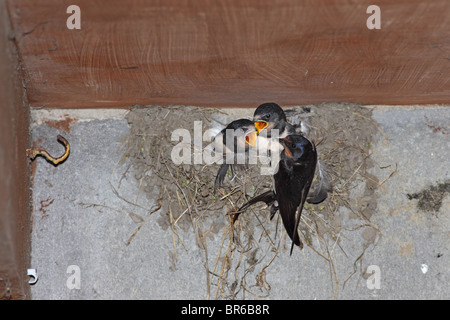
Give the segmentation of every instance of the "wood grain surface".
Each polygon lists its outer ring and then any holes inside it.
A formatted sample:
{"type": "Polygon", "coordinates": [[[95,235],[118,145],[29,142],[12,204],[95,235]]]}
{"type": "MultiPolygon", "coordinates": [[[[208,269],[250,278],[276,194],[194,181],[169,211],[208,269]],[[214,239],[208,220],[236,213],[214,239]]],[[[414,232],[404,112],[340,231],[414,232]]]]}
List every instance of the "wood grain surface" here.
{"type": "Polygon", "coordinates": [[[254,107],[265,101],[275,101],[282,105],[298,105],[331,101],[357,102],[367,104],[437,104],[450,103],[450,0],[406,0],[376,1],[381,10],[381,30],[370,30],[366,27],[367,9],[375,1],[337,0],[235,0],[223,1],[201,0],[194,1],[94,0],[7,0],[8,8],[26,77],[24,82],[31,107],[62,108],[125,107],[135,104],[181,104],[220,107],[254,107]],[[81,9],[81,30],[68,30],[66,8],[75,2],[81,9]]]}
{"type": "Polygon", "coordinates": [[[26,149],[30,146],[29,121],[29,115],[30,111],[23,91],[18,57],[14,43],[8,40],[12,32],[10,22],[6,13],[6,5],[4,0],[0,0],[0,300],[15,299],[30,299],[30,287],[28,283],[27,268],[30,268],[31,232],[31,188],[29,159],[26,155],[26,149]]]}

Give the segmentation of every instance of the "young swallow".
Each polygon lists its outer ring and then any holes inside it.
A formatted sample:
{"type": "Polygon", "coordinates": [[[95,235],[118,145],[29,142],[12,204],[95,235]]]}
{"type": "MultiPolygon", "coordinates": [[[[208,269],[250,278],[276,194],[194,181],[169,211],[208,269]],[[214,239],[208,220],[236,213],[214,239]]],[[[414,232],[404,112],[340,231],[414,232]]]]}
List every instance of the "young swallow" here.
{"type": "Polygon", "coordinates": [[[301,135],[291,135],[279,140],[284,149],[281,153],[281,157],[278,170],[274,176],[274,190],[267,191],[262,194],[255,197],[242,206],[233,217],[233,222],[237,219],[238,215],[247,209],[249,206],[261,201],[270,206],[271,219],[277,210],[279,210],[283,224],[292,242],[290,254],[291,254],[295,243],[301,248],[303,246],[298,233],[298,227],[303,207],[313,180],[317,161],[317,152],[314,144],[301,135]]]}
{"type": "Polygon", "coordinates": [[[229,168],[233,171],[233,165],[240,164],[245,164],[248,155],[249,147],[255,147],[257,136],[257,131],[253,122],[253,121],[246,119],[240,119],[232,122],[225,128],[214,138],[215,148],[216,152],[222,152],[224,161],[221,165],[215,180],[214,193],[222,184],[229,168]]]}
{"type": "Polygon", "coordinates": [[[278,136],[274,138],[283,138],[289,135],[296,134],[295,126],[287,122],[286,116],[284,111],[278,104],[274,103],[264,103],[257,108],[254,113],[253,120],[259,135],[260,131],[266,130],[266,137],[271,139],[272,135],[272,130],[274,129],[278,130],[278,136]]]}

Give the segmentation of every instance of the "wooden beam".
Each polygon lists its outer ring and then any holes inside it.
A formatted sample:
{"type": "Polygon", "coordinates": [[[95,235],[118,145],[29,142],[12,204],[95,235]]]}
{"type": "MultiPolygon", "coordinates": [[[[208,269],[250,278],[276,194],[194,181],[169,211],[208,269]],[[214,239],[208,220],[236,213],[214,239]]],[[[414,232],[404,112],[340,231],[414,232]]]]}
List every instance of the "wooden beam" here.
{"type": "Polygon", "coordinates": [[[220,107],[254,107],[263,102],[275,101],[282,105],[294,105],[335,101],[357,102],[367,104],[438,104],[450,102],[450,2],[446,0],[382,0],[377,2],[381,10],[381,30],[369,30],[365,24],[369,16],[365,11],[374,1],[324,0],[239,0],[217,1],[204,0],[190,1],[168,0],[161,1],[81,0],[75,1],[81,10],[81,30],[68,30],[66,21],[70,15],[65,11],[74,1],[62,0],[7,0],[27,78],[27,93],[31,107],[65,108],[124,107],[135,104],[185,104],[220,107]]]}
{"type": "Polygon", "coordinates": [[[30,298],[30,293],[27,274],[27,270],[30,266],[30,177],[31,172],[25,150],[29,147],[29,109],[23,88],[21,71],[14,39],[7,13],[5,0],[0,0],[0,121],[0,299],[25,299],[30,298]]]}

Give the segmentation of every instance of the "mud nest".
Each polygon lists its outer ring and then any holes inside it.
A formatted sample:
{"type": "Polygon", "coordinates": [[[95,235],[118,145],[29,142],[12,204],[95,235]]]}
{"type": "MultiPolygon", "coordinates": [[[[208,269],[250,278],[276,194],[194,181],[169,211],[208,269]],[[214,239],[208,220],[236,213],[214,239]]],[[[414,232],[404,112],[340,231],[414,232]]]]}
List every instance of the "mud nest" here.
{"type": "MultiPolygon", "coordinates": [[[[222,129],[226,124],[222,119],[228,119],[224,110],[183,106],[135,106],[126,117],[131,129],[125,143],[123,162],[129,162],[142,192],[152,199],[158,199],[158,224],[163,228],[172,232],[174,241],[174,250],[169,253],[175,269],[177,253],[183,245],[181,229],[185,232],[195,232],[198,246],[201,250],[208,280],[207,297],[222,298],[232,298],[249,293],[259,296],[269,296],[270,286],[265,280],[265,271],[281,251],[290,247],[278,216],[269,221],[269,210],[265,204],[256,205],[246,213],[241,215],[235,225],[230,224],[230,214],[250,198],[271,188],[271,176],[260,176],[260,165],[247,166],[232,177],[230,171],[217,194],[213,194],[214,179],[220,165],[190,164],[175,165],[171,158],[172,148],[180,142],[171,140],[174,129],[187,129],[194,138],[194,121],[201,121],[202,133],[211,128],[222,129]],[[218,252],[208,253],[208,241],[213,241],[221,244],[218,252]],[[256,274],[250,286],[244,277],[249,273],[256,274]],[[242,267],[241,261],[246,261],[246,269],[237,276],[236,269],[242,267]]],[[[344,226],[342,216],[335,213],[343,206],[351,211],[352,219],[359,220],[361,226],[370,225],[370,218],[376,209],[376,190],[379,186],[379,180],[368,172],[372,165],[370,158],[373,137],[380,131],[371,118],[371,109],[354,104],[329,104],[285,108],[289,121],[296,124],[300,120],[307,121],[311,127],[310,139],[316,142],[320,161],[323,165],[334,187],[326,200],[318,205],[305,204],[300,225],[300,233],[304,243],[331,264],[331,258],[313,241],[334,241],[339,245],[338,235],[344,226]],[[358,199],[351,199],[352,189],[364,185],[358,199]]],[[[376,239],[372,236],[365,239],[367,245],[376,239]]],[[[253,110],[246,114],[251,117],[253,110]]],[[[203,148],[210,143],[205,141],[203,148]]]]}

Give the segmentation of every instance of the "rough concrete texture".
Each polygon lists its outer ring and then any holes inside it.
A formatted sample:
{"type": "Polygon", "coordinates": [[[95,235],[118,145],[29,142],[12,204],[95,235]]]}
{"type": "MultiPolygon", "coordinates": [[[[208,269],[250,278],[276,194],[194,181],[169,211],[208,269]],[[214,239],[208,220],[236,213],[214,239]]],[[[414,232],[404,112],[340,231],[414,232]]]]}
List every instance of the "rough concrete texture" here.
{"type": "MultiPolygon", "coordinates": [[[[162,228],[157,222],[160,215],[151,211],[158,209],[157,200],[142,195],[139,180],[135,179],[129,160],[122,162],[124,137],[131,132],[123,111],[110,111],[106,117],[102,111],[87,113],[75,110],[33,111],[32,139],[53,154],[62,154],[63,147],[56,142],[56,135],[61,134],[69,140],[72,150],[68,159],[56,167],[41,158],[34,161],[33,195],[32,268],[37,269],[39,280],[32,288],[32,299],[227,299],[450,299],[449,279],[450,253],[450,201],[449,192],[450,108],[437,106],[415,107],[396,107],[374,106],[371,119],[378,129],[369,150],[373,165],[368,170],[376,182],[376,210],[366,222],[358,219],[349,208],[342,206],[333,216],[342,222],[339,232],[321,240],[312,237],[311,244],[289,256],[290,241],[281,236],[281,227],[267,219],[255,227],[254,235],[278,231],[277,251],[262,243],[250,254],[237,250],[232,257],[223,257],[230,239],[221,237],[221,233],[206,238],[207,250],[198,245],[198,234],[191,229],[162,228]],[[229,263],[227,276],[221,275],[223,263],[229,263]],[[419,207],[421,201],[432,205],[419,207]],[[257,258],[260,264],[252,263],[257,258]]],[[[349,191],[353,209],[357,208],[365,195],[365,182],[357,181],[349,191]]],[[[216,218],[226,226],[229,221],[221,211],[216,218]]],[[[207,231],[213,218],[201,221],[207,231]]],[[[304,210],[305,219],[309,216],[308,210],[304,210]]]]}

